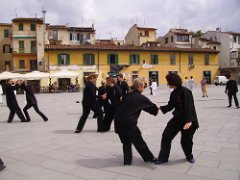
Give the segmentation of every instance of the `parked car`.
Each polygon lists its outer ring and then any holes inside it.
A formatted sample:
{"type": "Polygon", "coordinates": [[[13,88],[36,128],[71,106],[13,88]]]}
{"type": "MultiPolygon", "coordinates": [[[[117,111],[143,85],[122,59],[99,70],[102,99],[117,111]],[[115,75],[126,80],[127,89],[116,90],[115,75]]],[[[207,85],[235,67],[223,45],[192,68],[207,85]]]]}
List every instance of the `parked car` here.
{"type": "Polygon", "coordinates": [[[217,85],[226,85],[226,84],[228,80],[225,76],[216,76],[215,81],[214,79],[214,83],[217,87],[217,85]]]}

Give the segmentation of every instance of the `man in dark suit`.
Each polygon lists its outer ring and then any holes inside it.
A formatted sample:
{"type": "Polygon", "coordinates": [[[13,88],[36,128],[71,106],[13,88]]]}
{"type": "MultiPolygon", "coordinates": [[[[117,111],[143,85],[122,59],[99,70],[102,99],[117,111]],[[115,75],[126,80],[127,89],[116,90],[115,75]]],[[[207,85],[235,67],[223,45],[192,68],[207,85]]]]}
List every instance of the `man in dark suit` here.
{"type": "Polygon", "coordinates": [[[115,119],[115,131],[119,136],[120,140],[123,145],[124,165],[131,165],[132,161],[132,144],[133,144],[145,162],[154,162],[155,159],[152,153],[149,149],[141,134],[141,132],[137,125],[140,114],[142,110],[156,116],[158,112],[158,107],[148,99],[148,98],[141,94],[144,89],[145,84],[142,80],[135,79],[133,83],[133,91],[127,94],[123,99],[121,103],[116,112],[115,119]]]}
{"type": "Polygon", "coordinates": [[[236,95],[238,91],[238,87],[236,81],[232,79],[231,80],[231,75],[229,74],[227,74],[225,75],[227,79],[229,79],[227,83],[226,82],[226,86],[225,93],[228,94],[229,106],[226,107],[231,107],[232,103],[232,98],[233,96],[234,100],[237,110],[238,109],[240,108],[239,106],[239,103],[236,95]]]}
{"type": "Polygon", "coordinates": [[[122,92],[122,96],[124,97],[129,91],[129,87],[128,84],[124,79],[122,74],[119,74],[117,77],[118,82],[117,83],[117,84],[120,88],[122,92]]]}
{"type": "Polygon", "coordinates": [[[21,88],[25,91],[26,95],[26,98],[27,104],[23,109],[23,111],[26,117],[27,121],[31,121],[31,119],[27,111],[29,109],[32,107],[33,107],[36,112],[40,115],[45,122],[48,121],[48,118],[39,110],[36,97],[35,96],[33,91],[32,86],[27,83],[27,81],[26,79],[23,83],[22,81],[21,88]]]}
{"type": "Polygon", "coordinates": [[[25,118],[17,102],[16,97],[14,91],[18,89],[19,87],[20,89],[20,85],[18,81],[16,85],[15,86],[13,80],[11,79],[7,79],[6,90],[6,95],[7,105],[10,110],[10,112],[9,117],[7,122],[10,123],[12,122],[15,114],[16,113],[19,118],[20,118],[21,122],[28,122],[25,118]]]}
{"type": "Polygon", "coordinates": [[[169,73],[166,77],[169,88],[175,89],[171,92],[170,99],[168,104],[164,106],[160,106],[160,109],[162,112],[164,114],[174,109],[173,113],[173,117],[167,124],[163,132],[162,136],[161,145],[161,149],[158,158],[160,159],[154,163],[156,164],[160,164],[168,162],[171,147],[171,143],[175,136],[181,131],[181,144],[185,155],[188,162],[193,163],[195,162],[194,158],[192,154],[193,138],[195,132],[199,127],[196,111],[195,109],[193,96],[191,91],[185,87],[182,86],[182,81],[179,75],[173,73],[169,73]]]}
{"type": "MultiPolygon", "coordinates": [[[[83,99],[82,101],[83,113],[80,119],[77,127],[75,131],[75,133],[80,133],[82,130],[89,115],[91,109],[96,114],[97,118],[97,132],[104,132],[103,125],[103,112],[97,100],[99,96],[96,94],[97,88],[95,84],[96,84],[97,79],[98,75],[94,73],[88,76],[87,79],[86,85],[83,91],[83,99]]],[[[101,96],[104,97],[104,95],[101,96]]]]}

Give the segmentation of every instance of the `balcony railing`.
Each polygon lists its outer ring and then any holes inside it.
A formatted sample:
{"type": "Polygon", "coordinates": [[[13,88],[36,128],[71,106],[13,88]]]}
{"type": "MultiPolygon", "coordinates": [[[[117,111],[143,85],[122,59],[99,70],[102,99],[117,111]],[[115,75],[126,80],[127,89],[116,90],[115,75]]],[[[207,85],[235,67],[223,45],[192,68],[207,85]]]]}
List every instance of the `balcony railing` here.
{"type": "Polygon", "coordinates": [[[25,53],[25,49],[23,48],[19,48],[19,53],[25,53]]]}

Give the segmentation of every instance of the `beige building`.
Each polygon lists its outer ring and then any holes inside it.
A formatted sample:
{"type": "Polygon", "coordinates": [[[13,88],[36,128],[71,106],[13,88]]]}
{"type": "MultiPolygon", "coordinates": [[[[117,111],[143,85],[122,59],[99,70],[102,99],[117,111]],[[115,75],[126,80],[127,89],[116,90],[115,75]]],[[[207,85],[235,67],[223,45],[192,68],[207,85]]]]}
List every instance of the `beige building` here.
{"type": "Polygon", "coordinates": [[[47,25],[46,28],[46,33],[45,40],[46,38],[45,44],[66,44],[71,45],[90,44],[94,44],[95,42],[95,31],[93,26],[91,27],[71,27],[64,25],[47,25]]]}
{"type": "Polygon", "coordinates": [[[11,71],[13,67],[12,66],[12,41],[11,39],[12,35],[11,24],[4,23],[0,23],[0,72],[5,71],[11,71]]]}
{"type": "Polygon", "coordinates": [[[196,48],[208,48],[213,49],[219,51],[220,51],[220,49],[221,43],[217,41],[215,41],[208,39],[200,37],[194,37],[192,43],[193,43],[193,47],[196,48]]]}
{"type": "Polygon", "coordinates": [[[14,71],[23,72],[31,71],[36,70],[46,70],[46,67],[44,59],[44,26],[42,18],[16,18],[12,20],[12,40],[13,52],[12,56],[13,60],[13,67],[14,71]]]}
{"type": "Polygon", "coordinates": [[[129,44],[137,46],[141,46],[149,42],[155,42],[156,40],[156,30],[158,30],[154,28],[138,27],[135,23],[129,30],[125,38],[126,44],[129,44]]]}
{"type": "Polygon", "coordinates": [[[192,32],[190,32],[186,29],[170,29],[168,33],[164,36],[164,40],[163,42],[165,46],[169,47],[186,48],[191,48],[192,46],[192,32]]]}

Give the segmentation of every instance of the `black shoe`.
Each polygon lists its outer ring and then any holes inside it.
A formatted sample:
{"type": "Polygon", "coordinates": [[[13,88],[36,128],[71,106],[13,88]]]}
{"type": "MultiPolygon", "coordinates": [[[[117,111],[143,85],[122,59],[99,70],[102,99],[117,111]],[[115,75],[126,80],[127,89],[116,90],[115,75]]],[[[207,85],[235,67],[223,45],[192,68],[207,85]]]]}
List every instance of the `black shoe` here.
{"type": "Polygon", "coordinates": [[[164,161],[157,159],[159,160],[154,161],[153,163],[156,165],[160,165],[168,162],[169,161],[164,161]]]}
{"type": "Polygon", "coordinates": [[[24,122],[30,122],[30,120],[21,120],[22,124],[24,122]]]}
{"type": "Polygon", "coordinates": [[[11,123],[13,122],[8,120],[7,123],[11,123]]]}
{"type": "Polygon", "coordinates": [[[81,131],[82,130],[75,130],[75,133],[79,134],[81,131]]]}
{"type": "Polygon", "coordinates": [[[44,122],[47,122],[48,120],[48,118],[44,119],[44,122]]]}
{"type": "Polygon", "coordinates": [[[124,165],[127,166],[128,165],[129,166],[133,163],[131,162],[124,162],[124,165]]]}
{"type": "Polygon", "coordinates": [[[0,171],[1,171],[6,168],[6,165],[3,163],[4,164],[0,165],[0,171]]]}
{"type": "Polygon", "coordinates": [[[190,163],[194,164],[195,163],[195,159],[193,157],[191,158],[187,158],[187,161],[190,163]]]}
{"type": "Polygon", "coordinates": [[[230,105],[226,107],[232,107],[230,105]]]}
{"type": "Polygon", "coordinates": [[[204,97],[206,96],[201,96],[204,97]]]}
{"type": "Polygon", "coordinates": [[[240,107],[238,107],[240,106],[236,107],[236,109],[239,109],[240,107]]]}

